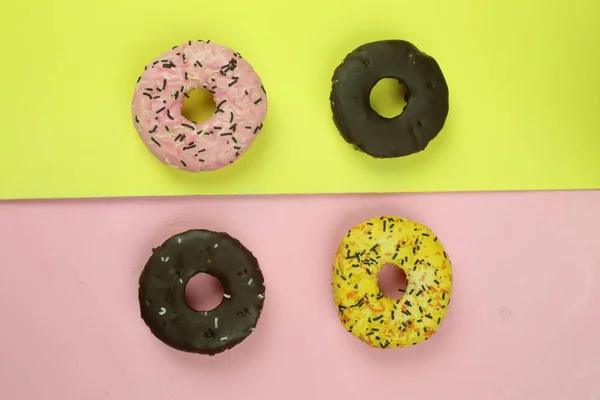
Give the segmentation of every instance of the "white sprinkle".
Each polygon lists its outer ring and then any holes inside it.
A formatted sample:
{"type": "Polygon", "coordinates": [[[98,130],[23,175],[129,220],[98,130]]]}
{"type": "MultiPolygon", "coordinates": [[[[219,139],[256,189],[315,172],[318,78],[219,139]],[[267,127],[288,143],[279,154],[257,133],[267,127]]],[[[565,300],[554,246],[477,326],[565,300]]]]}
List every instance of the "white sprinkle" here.
{"type": "Polygon", "coordinates": [[[166,314],[166,310],[167,312],[166,308],[162,307],[161,308],[158,314],[162,316],[162,315],[166,314]]]}
{"type": "Polygon", "coordinates": [[[167,256],[164,261],[167,262],[169,261],[169,257],[167,256]]]}
{"type": "Polygon", "coordinates": [[[218,317],[215,317],[214,320],[214,324],[215,328],[218,328],[218,317]]]}
{"type": "Polygon", "coordinates": [[[248,282],[248,285],[251,285],[253,281],[252,277],[248,282]]]}
{"type": "Polygon", "coordinates": [[[228,339],[228,337],[226,336],[223,337],[222,338],[221,336],[220,341],[224,341],[228,339]]]}
{"type": "Polygon", "coordinates": [[[214,248],[218,248],[219,245],[216,243],[214,244],[214,248]]]}
{"type": "Polygon", "coordinates": [[[180,277],[179,282],[182,283],[183,283],[183,281],[180,277]]]}
{"type": "Polygon", "coordinates": [[[260,299],[264,299],[264,294],[259,294],[258,297],[260,299]]]}
{"type": "Polygon", "coordinates": [[[231,298],[231,295],[227,294],[224,293],[223,296],[225,298],[231,298]]]}
{"type": "Polygon", "coordinates": [[[161,261],[164,262],[165,262],[165,257],[162,257],[161,255],[161,261]]]}
{"type": "Polygon", "coordinates": [[[251,332],[255,330],[255,329],[256,328],[252,327],[250,328],[249,329],[250,333],[251,332]]]}
{"type": "Polygon", "coordinates": [[[181,243],[183,241],[181,240],[183,239],[179,238],[177,239],[178,243],[181,243]]]}

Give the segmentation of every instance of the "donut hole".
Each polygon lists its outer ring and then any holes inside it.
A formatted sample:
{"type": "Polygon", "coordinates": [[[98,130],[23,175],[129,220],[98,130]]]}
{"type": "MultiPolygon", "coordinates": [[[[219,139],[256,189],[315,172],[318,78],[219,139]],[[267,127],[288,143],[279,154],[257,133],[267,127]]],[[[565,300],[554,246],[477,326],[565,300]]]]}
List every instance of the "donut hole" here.
{"type": "Polygon", "coordinates": [[[401,298],[406,290],[408,283],[406,274],[403,269],[393,264],[389,264],[382,267],[381,271],[377,274],[378,284],[379,288],[383,295],[389,298],[395,299],[397,300],[401,298]]]}
{"type": "Polygon", "coordinates": [[[383,78],[372,88],[369,99],[371,108],[381,116],[389,119],[394,118],[401,114],[407,105],[409,93],[404,83],[397,79],[391,78],[383,78]]]}
{"type": "Polygon", "coordinates": [[[188,282],[185,288],[185,301],[190,307],[197,311],[210,311],[219,306],[222,301],[224,292],[221,282],[215,277],[209,274],[203,273],[199,273],[191,278],[188,282]]]}
{"type": "Polygon", "coordinates": [[[198,88],[187,93],[183,100],[182,115],[187,119],[195,123],[203,123],[209,120],[216,110],[216,105],[212,94],[206,89],[202,88],[198,88]]]}

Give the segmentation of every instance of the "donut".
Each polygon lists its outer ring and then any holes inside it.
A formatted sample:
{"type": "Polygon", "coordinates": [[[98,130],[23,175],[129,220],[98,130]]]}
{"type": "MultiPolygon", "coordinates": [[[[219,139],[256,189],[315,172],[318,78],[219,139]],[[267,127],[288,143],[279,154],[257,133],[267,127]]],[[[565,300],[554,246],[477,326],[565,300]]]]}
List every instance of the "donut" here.
{"type": "Polygon", "coordinates": [[[401,40],[384,40],[365,44],[352,51],[334,71],[330,100],[334,123],[344,140],[359,150],[375,158],[392,158],[405,156],[422,151],[434,139],[444,126],[449,109],[449,92],[444,76],[435,59],[420,51],[411,43],[401,40]],[[405,97],[407,104],[402,113],[393,118],[383,117],[371,108],[369,98],[373,87],[383,78],[393,78],[404,84],[407,90],[405,97]]]}
{"type": "Polygon", "coordinates": [[[370,346],[384,349],[403,347],[416,344],[431,337],[435,333],[445,316],[449,305],[452,288],[452,266],[443,246],[433,232],[423,225],[403,218],[391,216],[380,216],[352,227],[340,244],[335,256],[332,277],[333,297],[338,310],[339,318],[346,330],[370,346]],[[406,274],[408,283],[406,291],[400,299],[385,297],[379,288],[377,276],[382,267],[391,264],[401,268],[406,274]]]}
{"type": "Polygon", "coordinates": [[[255,328],[261,313],[265,296],[265,289],[263,276],[256,258],[236,239],[225,233],[199,229],[180,233],[168,239],[158,248],[154,249],[139,278],[139,301],[141,317],[152,333],[161,341],[172,348],[191,353],[214,355],[234,347],[250,335],[255,328]],[[212,311],[195,311],[185,301],[185,288],[188,280],[199,273],[204,273],[214,276],[221,282],[224,292],[222,302],[212,311]]]}
{"type": "Polygon", "coordinates": [[[267,109],[267,95],[260,78],[245,59],[238,52],[209,41],[189,41],[162,54],[148,64],[137,81],[132,103],[133,123],[140,137],[154,156],[167,165],[190,172],[211,171],[231,164],[247,151],[262,128],[267,109]],[[199,123],[188,120],[182,114],[183,101],[191,90],[203,88],[212,93],[216,106],[215,112],[207,122],[199,123]]]}

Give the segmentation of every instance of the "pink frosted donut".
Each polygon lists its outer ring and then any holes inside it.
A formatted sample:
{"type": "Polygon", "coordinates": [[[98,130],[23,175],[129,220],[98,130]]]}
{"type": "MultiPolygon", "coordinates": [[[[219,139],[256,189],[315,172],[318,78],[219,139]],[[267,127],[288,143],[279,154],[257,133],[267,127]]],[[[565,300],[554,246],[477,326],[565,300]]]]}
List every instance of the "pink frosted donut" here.
{"type": "Polygon", "coordinates": [[[260,79],[247,61],[237,52],[209,41],[190,41],[162,54],[146,66],[137,83],[132,104],[133,121],[139,135],[151,152],[162,162],[173,167],[192,172],[216,170],[232,163],[248,150],[257,135],[261,131],[267,108],[267,96],[260,79]],[[181,115],[184,96],[196,88],[205,88],[211,92],[217,105],[215,112],[209,120],[203,123],[194,123],[181,115]]]}

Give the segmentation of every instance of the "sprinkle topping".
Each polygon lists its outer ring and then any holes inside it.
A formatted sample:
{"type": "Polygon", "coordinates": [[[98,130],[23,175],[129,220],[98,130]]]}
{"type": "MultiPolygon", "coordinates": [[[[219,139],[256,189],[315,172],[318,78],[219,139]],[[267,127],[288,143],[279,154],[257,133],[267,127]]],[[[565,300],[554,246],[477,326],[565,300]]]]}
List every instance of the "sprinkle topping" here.
{"type": "Polygon", "coordinates": [[[444,249],[435,235],[426,226],[402,218],[385,216],[375,218],[353,227],[341,242],[335,257],[332,275],[332,286],[340,320],[347,330],[371,346],[381,348],[403,347],[421,342],[433,335],[445,316],[452,288],[452,267],[444,249]],[[408,286],[399,300],[385,297],[378,288],[377,276],[382,267],[391,263],[403,269],[407,276],[408,286]]]}
{"type": "Polygon", "coordinates": [[[208,171],[221,168],[234,162],[246,152],[261,129],[267,110],[267,96],[260,79],[248,62],[231,49],[209,41],[187,41],[162,54],[146,66],[137,83],[132,105],[134,125],[140,136],[158,159],[168,165],[191,172],[208,171]],[[189,92],[203,87],[213,94],[217,107],[213,116],[206,122],[199,124],[189,120],[182,115],[183,102],[189,92]],[[206,151],[200,159],[193,148],[201,148],[206,151]],[[184,142],[179,135],[193,135],[192,139],[184,142]],[[251,127],[248,130],[237,129],[238,125],[251,127]],[[212,134],[220,130],[219,135],[212,134]]]}

